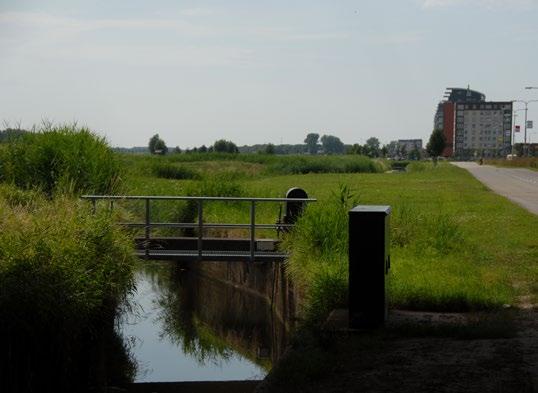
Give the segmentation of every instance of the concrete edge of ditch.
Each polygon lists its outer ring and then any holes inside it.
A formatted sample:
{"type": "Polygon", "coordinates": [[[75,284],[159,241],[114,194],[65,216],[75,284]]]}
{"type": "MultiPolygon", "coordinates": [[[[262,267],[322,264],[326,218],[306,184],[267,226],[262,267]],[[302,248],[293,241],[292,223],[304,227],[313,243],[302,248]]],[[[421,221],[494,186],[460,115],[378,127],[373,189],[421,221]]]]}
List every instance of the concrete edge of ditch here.
{"type": "Polygon", "coordinates": [[[116,392],[139,393],[225,393],[233,392],[236,393],[252,393],[256,387],[261,382],[258,380],[247,380],[245,381],[199,381],[185,382],[159,382],[137,383],[133,383],[127,386],[126,390],[120,389],[107,390],[110,393],[116,392]]]}

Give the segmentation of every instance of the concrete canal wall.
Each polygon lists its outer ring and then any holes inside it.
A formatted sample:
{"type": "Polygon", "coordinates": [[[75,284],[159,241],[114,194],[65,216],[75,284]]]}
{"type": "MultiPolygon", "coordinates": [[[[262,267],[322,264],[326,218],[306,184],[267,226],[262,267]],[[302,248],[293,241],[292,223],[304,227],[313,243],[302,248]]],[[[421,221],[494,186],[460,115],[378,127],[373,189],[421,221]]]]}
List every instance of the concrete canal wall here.
{"type": "Polygon", "coordinates": [[[301,297],[291,281],[286,275],[284,269],[284,264],[281,262],[218,262],[202,261],[200,262],[193,262],[188,264],[188,268],[207,278],[229,285],[263,299],[271,307],[278,318],[282,320],[286,326],[292,326],[298,317],[301,303],[301,297]]]}

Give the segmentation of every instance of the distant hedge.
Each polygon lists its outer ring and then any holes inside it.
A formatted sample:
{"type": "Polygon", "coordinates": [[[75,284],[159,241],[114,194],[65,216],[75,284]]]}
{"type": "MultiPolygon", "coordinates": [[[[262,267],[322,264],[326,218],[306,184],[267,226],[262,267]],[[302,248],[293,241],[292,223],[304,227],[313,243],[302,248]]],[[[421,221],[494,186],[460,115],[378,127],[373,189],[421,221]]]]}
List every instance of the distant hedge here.
{"type": "Polygon", "coordinates": [[[0,152],[0,179],[26,189],[40,189],[49,195],[60,193],[80,194],[85,193],[112,193],[118,189],[120,181],[120,164],[104,138],[97,136],[88,129],[68,125],[66,126],[52,127],[42,131],[26,133],[18,138],[11,140],[0,152]]]}

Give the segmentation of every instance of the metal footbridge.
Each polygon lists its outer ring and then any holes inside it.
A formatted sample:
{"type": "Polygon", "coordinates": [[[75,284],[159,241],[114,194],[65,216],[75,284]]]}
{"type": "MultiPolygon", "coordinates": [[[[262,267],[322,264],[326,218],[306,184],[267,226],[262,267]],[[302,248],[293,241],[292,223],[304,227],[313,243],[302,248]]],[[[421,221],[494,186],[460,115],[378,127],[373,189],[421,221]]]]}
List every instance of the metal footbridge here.
{"type": "Polygon", "coordinates": [[[273,261],[281,261],[287,258],[287,254],[279,248],[280,243],[279,234],[290,230],[307,203],[317,201],[309,197],[302,189],[292,188],[287,193],[285,198],[223,197],[167,196],[83,195],[82,199],[91,201],[93,211],[102,208],[113,210],[115,205],[128,201],[134,201],[138,209],[143,209],[143,222],[120,222],[119,224],[138,233],[134,238],[135,253],[138,257],[151,260],[194,261],[248,261],[252,262],[273,261]],[[250,219],[248,223],[213,223],[204,221],[204,207],[213,202],[242,203],[249,207],[250,219]],[[191,216],[196,217],[192,222],[158,222],[152,220],[152,206],[156,203],[175,203],[179,201],[187,201],[187,206],[192,209],[191,216]],[[280,213],[284,203],[285,215],[272,224],[256,222],[256,206],[267,203],[280,204],[280,213]],[[204,235],[208,229],[219,229],[221,234],[229,230],[248,230],[248,237],[244,238],[212,237],[204,235]],[[257,230],[275,230],[276,238],[272,239],[256,237],[257,230]],[[183,234],[179,236],[162,236],[163,230],[175,230],[183,234]],[[139,236],[142,229],[144,234],[139,236]]]}

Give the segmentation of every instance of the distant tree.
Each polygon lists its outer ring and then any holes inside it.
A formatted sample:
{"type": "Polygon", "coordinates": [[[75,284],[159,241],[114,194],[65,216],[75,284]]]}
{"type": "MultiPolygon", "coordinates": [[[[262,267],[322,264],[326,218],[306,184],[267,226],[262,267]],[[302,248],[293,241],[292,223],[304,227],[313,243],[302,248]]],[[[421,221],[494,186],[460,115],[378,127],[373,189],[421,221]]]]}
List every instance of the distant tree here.
{"type": "Polygon", "coordinates": [[[326,154],[340,154],[344,153],[344,145],[342,141],[337,137],[332,135],[324,135],[321,137],[321,141],[323,149],[326,154]]]}
{"type": "Polygon", "coordinates": [[[275,154],[275,148],[274,144],[270,143],[268,144],[267,144],[264,150],[264,153],[267,154],[275,154]]]}
{"type": "Polygon", "coordinates": [[[317,154],[318,150],[318,146],[319,134],[315,133],[308,133],[304,141],[307,146],[307,151],[311,154],[317,154]]]}
{"type": "Polygon", "coordinates": [[[0,130],[0,143],[5,142],[18,138],[27,133],[28,133],[28,131],[20,129],[21,128],[14,129],[16,128],[7,128],[3,130],[0,130]]]}
{"type": "Polygon", "coordinates": [[[177,146],[175,147],[173,152],[176,154],[181,154],[182,151],[179,146],[177,146]]]}
{"type": "Polygon", "coordinates": [[[416,161],[421,159],[421,154],[419,149],[415,146],[414,149],[409,152],[408,157],[409,160],[414,160],[416,161]]]}
{"type": "Polygon", "coordinates": [[[380,150],[381,157],[387,157],[388,153],[388,149],[387,146],[384,145],[380,150]]]}
{"type": "Polygon", "coordinates": [[[217,141],[216,141],[213,146],[214,151],[220,153],[238,153],[239,151],[237,147],[233,142],[222,139],[217,141]]]}
{"type": "Polygon", "coordinates": [[[168,150],[168,149],[165,143],[159,136],[159,134],[155,134],[155,135],[151,137],[149,143],[148,147],[151,154],[166,154],[168,150]]]}
{"type": "Polygon", "coordinates": [[[370,137],[366,142],[365,146],[367,150],[367,155],[371,157],[379,157],[380,155],[380,143],[379,139],[375,137],[370,137]]]}
{"type": "Polygon", "coordinates": [[[399,145],[397,141],[393,141],[389,142],[389,144],[383,146],[387,148],[387,154],[389,157],[394,159],[399,158],[399,145]]]}
{"type": "Polygon", "coordinates": [[[202,145],[198,150],[198,152],[203,153],[207,153],[208,148],[204,145],[202,145]]]}
{"type": "Polygon", "coordinates": [[[435,129],[432,133],[426,147],[427,152],[431,156],[433,160],[435,166],[437,163],[437,159],[442,153],[445,148],[446,144],[446,139],[443,130],[439,129],[435,129]]]}
{"type": "Polygon", "coordinates": [[[359,144],[356,143],[352,145],[347,151],[348,154],[359,154],[359,155],[363,154],[363,146],[362,146],[359,144]]]}

